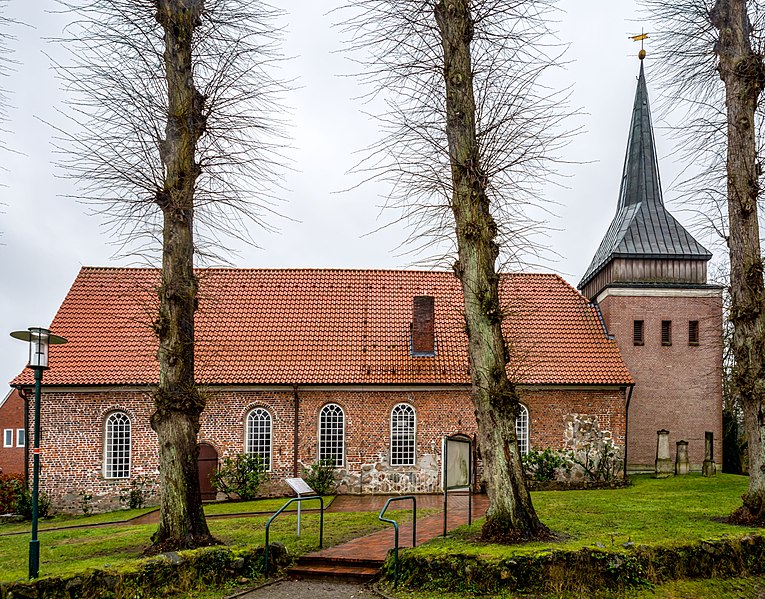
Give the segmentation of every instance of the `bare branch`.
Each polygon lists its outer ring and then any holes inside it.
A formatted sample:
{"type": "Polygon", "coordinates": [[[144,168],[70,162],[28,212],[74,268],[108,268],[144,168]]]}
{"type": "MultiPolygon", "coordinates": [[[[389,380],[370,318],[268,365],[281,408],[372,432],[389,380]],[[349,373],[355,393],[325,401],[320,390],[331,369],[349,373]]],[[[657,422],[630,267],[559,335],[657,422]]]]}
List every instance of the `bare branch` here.
{"type": "MultiPolygon", "coordinates": [[[[79,182],[77,197],[108,218],[108,231],[114,235],[121,252],[145,257],[158,254],[161,220],[155,201],[164,184],[161,144],[168,115],[163,38],[154,0],[61,0],[60,4],[74,19],[61,38],[52,41],[66,48],[68,60],[52,63],[70,95],[66,111],[67,124],[57,129],[58,164],[64,176],[79,182]]],[[[285,158],[286,136],[283,96],[289,85],[274,76],[275,69],[283,58],[279,51],[281,32],[274,25],[281,12],[258,0],[207,0],[193,41],[194,79],[204,102],[205,129],[196,147],[196,160],[201,170],[195,189],[197,259],[221,259],[220,249],[232,238],[255,243],[249,232],[252,224],[271,230],[285,158]]]]}
{"type": "MultiPolygon", "coordinates": [[[[389,183],[389,192],[384,206],[396,215],[393,220],[406,224],[410,234],[404,243],[421,264],[451,266],[455,253],[453,220],[450,203],[452,194],[447,140],[443,53],[434,15],[436,1],[392,0],[355,0],[339,10],[349,53],[360,67],[359,78],[367,88],[367,102],[383,101],[385,108],[375,115],[383,136],[351,171],[366,180],[375,179],[389,183]]],[[[476,105],[477,132],[483,168],[489,182],[487,192],[499,230],[497,240],[501,248],[500,262],[503,268],[516,269],[529,262],[538,260],[542,251],[538,235],[546,230],[544,219],[531,217],[531,211],[544,215],[543,185],[550,180],[552,165],[558,160],[557,153],[573,135],[563,122],[568,113],[566,91],[554,92],[542,84],[549,70],[559,65],[561,50],[547,27],[554,1],[482,1],[470,3],[474,14],[471,48],[476,105]]]]}

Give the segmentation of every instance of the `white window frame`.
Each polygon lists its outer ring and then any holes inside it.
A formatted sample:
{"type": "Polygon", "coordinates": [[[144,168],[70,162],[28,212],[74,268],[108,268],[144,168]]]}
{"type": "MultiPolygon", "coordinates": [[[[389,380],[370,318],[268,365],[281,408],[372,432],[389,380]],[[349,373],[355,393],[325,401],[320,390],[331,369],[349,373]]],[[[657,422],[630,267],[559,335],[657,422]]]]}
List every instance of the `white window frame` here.
{"type": "Polygon", "coordinates": [[[516,427],[516,436],[520,453],[524,455],[528,454],[530,446],[529,445],[529,412],[527,407],[520,403],[519,410],[515,425],[516,427]]]}
{"type": "Polygon", "coordinates": [[[390,416],[390,462],[391,466],[411,466],[416,464],[417,417],[415,407],[408,403],[404,402],[395,405],[391,411],[390,416]],[[394,420],[397,416],[401,417],[411,415],[412,422],[411,431],[408,426],[405,429],[399,426],[400,433],[394,436],[395,424],[394,420]],[[399,447],[395,448],[397,440],[399,447]]]}
{"type": "Polygon", "coordinates": [[[273,418],[270,412],[266,409],[262,407],[254,407],[247,415],[245,422],[245,453],[259,455],[266,466],[267,471],[272,471],[273,433],[273,418]],[[257,433],[264,434],[262,429],[255,430],[255,422],[260,423],[267,422],[267,439],[266,443],[261,442],[256,444],[253,433],[257,433]],[[260,450],[257,449],[259,444],[260,450]]]}
{"type": "Polygon", "coordinates": [[[321,460],[330,458],[334,459],[334,467],[344,467],[345,463],[345,427],[346,417],[345,412],[342,407],[335,403],[328,403],[322,407],[319,413],[318,433],[317,437],[318,453],[318,459],[321,460]],[[338,414],[340,419],[340,429],[339,442],[336,437],[338,433],[334,433],[335,438],[329,438],[337,428],[337,420],[338,414]],[[333,420],[325,422],[325,415],[328,415],[331,410],[333,413],[333,420]],[[332,426],[333,428],[325,432],[325,426],[332,426]],[[330,445],[329,449],[326,444],[330,445]]]}
{"type": "Polygon", "coordinates": [[[16,447],[21,447],[21,448],[25,447],[26,443],[26,432],[24,428],[16,429],[16,447]]]}
{"type": "Polygon", "coordinates": [[[132,462],[132,422],[129,415],[125,412],[120,410],[110,412],[104,419],[103,440],[103,477],[109,479],[121,479],[130,478],[132,462]],[[114,439],[115,432],[113,428],[113,422],[119,417],[122,424],[127,424],[127,431],[115,431],[122,433],[122,441],[119,446],[120,439],[114,439]],[[113,456],[112,453],[116,450],[124,452],[124,445],[127,445],[127,455],[119,456],[113,456]],[[126,464],[120,464],[116,461],[120,459],[126,460],[126,464]],[[126,444],[124,440],[125,436],[127,439],[126,444]]]}
{"type": "Polygon", "coordinates": [[[13,447],[13,429],[4,429],[3,442],[3,447],[6,448],[13,447]]]}

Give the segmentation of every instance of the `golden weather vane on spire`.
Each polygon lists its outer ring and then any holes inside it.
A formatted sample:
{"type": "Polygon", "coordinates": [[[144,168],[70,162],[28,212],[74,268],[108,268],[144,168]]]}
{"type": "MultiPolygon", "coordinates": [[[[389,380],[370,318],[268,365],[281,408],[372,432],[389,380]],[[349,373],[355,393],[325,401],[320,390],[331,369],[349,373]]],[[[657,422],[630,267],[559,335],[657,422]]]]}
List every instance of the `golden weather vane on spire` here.
{"type": "Polygon", "coordinates": [[[641,61],[645,58],[646,54],[643,45],[643,40],[648,39],[650,36],[641,29],[641,34],[629,37],[634,41],[641,41],[641,48],[638,54],[638,56],[641,61]]]}

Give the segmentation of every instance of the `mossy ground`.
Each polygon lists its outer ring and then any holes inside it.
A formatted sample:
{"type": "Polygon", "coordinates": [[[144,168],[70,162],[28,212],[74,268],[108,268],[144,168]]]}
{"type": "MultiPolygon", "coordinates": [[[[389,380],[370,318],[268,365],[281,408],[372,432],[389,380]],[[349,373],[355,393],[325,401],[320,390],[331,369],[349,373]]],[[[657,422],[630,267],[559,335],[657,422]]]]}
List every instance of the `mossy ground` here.
{"type": "MultiPolygon", "coordinates": [[[[537,599],[753,599],[765,596],[765,577],[750,577],[737,579],[679,580],[647,588],[612,591],[554,594],[532,596],[509,592],[492,595],[498,599],[523,599],[530,597],[537,599]]],[[[386,594],[397,599],[465,599],[466,595],[462,593],[399,591],[386,586],[382,588],[386,594]]],[[[193,595],[193,599],[216,599],[223,596],[218,592],[209,591],[204,595],[193,595]]]]}
{"type": "MultiPolygon", "coordinates": [[[[143,550],[150,544],[150,537],[156,529],[156,524],[133,525],[129,524],[119,524],[112,526],[85,528],[67,528],[40,532],[40,576],[59,576],[75,574],[90,568],[119,567],[128,565],[141,559],[143,550]]],[[[269,515],[244,515],[208,520],[212,534],[226,545],[232,547],[263,546],[265,539],[265,526],[269,515]]],[[[271,527],[271,540],[284,542],[291,554],[298,555],[315,550],[318,546],[319,515],[315,511],[302,515],[302,536],[296,537],[296,514],[285,513],[275,520],[271,527]]],[[[376,513],[325,513],[324,545],[329,546],[371,533],[388,526],[378,520],[376,513]]],[[[0,537],[0,582],[26,580],[29,536],[25,534],[0,537]]],[[[218,514],[240,513],[249,509],[255,512],[273,512],[284,504],[284,499],[264,502],[240,502],[233,504],[214,504],[205,509],[218,514]]],[[[400,521],[407,520],[407,511],[399,513],[400,521]]],[[[79,518],[77,522],[88,525],[90,518],[79,518]]]]}
{"type": "MultiPolygon", "coordinates": [[[[622,489],[532,493],[533,503],[543,522],[557,535],[559,540],[507,546],[484,544],[477,541],[482,521],[455,531],[446,539],[437,539],[414,550],[423,556],[473,555],[491,561],[514,555],[542,555],[558,549],[572,550],[599,545],[607,549],[620,548],[625,543],[670,546],[706,539],[740,536],[750,532],[763,534],[763,529],[728,525],[723,521],[741,502],[740,496],[747,490],[747,478],[723,474],[709,479],[696,475],[657,480],[646,476],[633,477],[633,486],[622,489]]],[[[156,525],[122,525],[104,527],[41,531],[41,576],[73,574],[91,568],[128,566],[139,559],[156,525]]],[[[738,580],[676,581],[650,589],[605,593],[602,597],[757,597],[765,591],[762,577],[738,580]]],[[[230,547],[262,546],[267,516],[251,515],[209,520],[212,533],[230,547]]],[[[331,545],[378,530],[385,525],[377,521],[377,513],[330,513],[325,515],[325,546],[331,545]]],[[[295,514],[284,514],[272,525],[272,539],[284,542],[294,556],[317,548],[318,537],[318,514],[308,513],[303,516],[303,537],[295,538],[295,514]]],[[[0,536],[1,581],[26,579],[28,535],[0,536]]],[[[284,500],[208,505],[208,513],[272,512],[283,504],[284,500]]],[[[90,524],[110,516],[100,515],[95,517],[46,522],[46,526],[57,524],[90,524]]],[[[438,593],[399,594],[403,597],[465,597],[438,593]]],[[[0,534],[19,526],[22,531],[29,524],[0,526],[0,534]]],[[[218,591],[211,591],[203,597],[214,597],[218,591]]],[[[590,592],[585,595],[569,595],[597,597],[590,592]]]]}
{"type": "Polygon", "coordinates": [[[558,540],[511,545],[486,544],[478,541],[483,519],[453,531],[446,539],[438,538],[415,550],[424,554],[442,555],[454,552],[491,558],[505,558],[511,555],[534,555],[558,549],[573,550],[600,544],[606,548],[621,547],[623,543],[650,544],[679,544],[696,540],[765,531],[761,528],[734,526],[726,523],[725,519],[741,502],[741,495],[747,491],[748,479],[741,476],[720,474],[713,478],[706,478],[697,473],[685,476],[657,479],[644,475],[632,477],[632,485],[623,489],[533,492],[532,497],[535,508],[543,523],[557,536],[558,540]]]}

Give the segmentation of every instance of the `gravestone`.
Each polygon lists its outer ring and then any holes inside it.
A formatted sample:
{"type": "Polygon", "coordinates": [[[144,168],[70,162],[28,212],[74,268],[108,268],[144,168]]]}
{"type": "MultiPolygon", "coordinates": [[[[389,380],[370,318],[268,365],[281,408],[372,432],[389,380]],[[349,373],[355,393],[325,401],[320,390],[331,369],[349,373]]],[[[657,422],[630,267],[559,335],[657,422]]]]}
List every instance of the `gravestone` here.
{"type": "Polygon", "coordinates": [[[702,475],[708,477],[715,476],[716,472],[716,464],[714,460],[714,443],[713,432],[707,431],[705,433],[705,457],[702,469],[702,475]]]}
{"type": "Polygon", "coordinates": [[[676,442],[676,450],[675,473],[677,475],[685,475],[689,473],[690,467],[688,455],[688,441],[681,440],[676,442]]]}
{"type": "Polygon", "coordinates": [[[665,478],[673,475],[674,468],[673,462],[670,456],[669,439],[669,431],[662,429],[657,432],[657,446],[655,466],[655,478],[665,478]]]}

